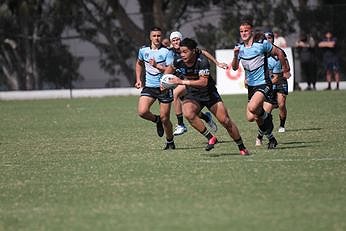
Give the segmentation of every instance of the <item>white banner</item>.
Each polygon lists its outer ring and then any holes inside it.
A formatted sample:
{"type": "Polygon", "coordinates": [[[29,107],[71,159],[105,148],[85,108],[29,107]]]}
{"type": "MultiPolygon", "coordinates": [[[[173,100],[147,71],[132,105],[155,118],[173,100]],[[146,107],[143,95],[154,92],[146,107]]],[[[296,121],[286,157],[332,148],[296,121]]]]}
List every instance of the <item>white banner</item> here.
{"type": "MultiPolygon", "coordinates": [[[[221,68],[217,68],[216,75],[216,80],[218,92],[221,94],[247,94],[247,90],[244,85],[245,73],[241,63],[237,71],[233,71],[231,64],[233,57],[233,49],[223,49],[221,50],[216,50],[215,55],[216,53],[216,58],[219,62],[223,62],[228,64],[228,68],[226,70],[221,68]]],[[[293,92],[294,82],[294,75],[293,56],[291,48],[284,48],[291,70],[291,76],[288,80],[288,88],[289,92],[293,92]]]]}

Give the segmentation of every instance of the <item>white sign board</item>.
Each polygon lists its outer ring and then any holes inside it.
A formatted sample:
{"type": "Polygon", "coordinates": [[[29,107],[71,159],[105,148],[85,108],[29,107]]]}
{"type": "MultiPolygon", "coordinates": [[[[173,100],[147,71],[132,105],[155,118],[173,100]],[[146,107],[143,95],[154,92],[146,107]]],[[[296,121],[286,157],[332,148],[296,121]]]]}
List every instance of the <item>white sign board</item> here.
{"type": "MultiPolygon", "coordinates": [[[[245,73],[244,68],[240,65],[237,71],[233,71],[231,64],[233,57],[233,49],[223,49],[221,50],[216,50],[216,58],[219,62],[223,62],[228,64],[228,68],[226,70],[221,68],[217,68],[216,75],[216,81],[218,92],[221,94],[247,94],[247,90],[244,85],[245,73]]],[[[294,75],[293,56],[291,48],[284,48],[291,70],[291,76],[288,80],[288,88],[289,92],[293,92],[294,82],[294,75]]]]}

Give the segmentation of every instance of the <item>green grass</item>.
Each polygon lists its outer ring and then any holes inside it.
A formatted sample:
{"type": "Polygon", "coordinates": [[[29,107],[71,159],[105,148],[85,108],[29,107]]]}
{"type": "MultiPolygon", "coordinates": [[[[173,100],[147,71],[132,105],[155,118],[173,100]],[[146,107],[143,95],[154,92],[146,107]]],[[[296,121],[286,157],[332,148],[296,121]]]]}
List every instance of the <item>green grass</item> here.
{"type": "MultiPolygon", "coordinates": [[[[331,91],[327,92],[293,92],[288,97],[287,133],[275,133],[279,142],[278,148],[274,150],[253,146],[257,130],[255,124],[247,122],[245,118],[246,95],[223,96],[224,100],[239,128],[246,145],[253,155],[246,157],[239,156],[237,148],[227,135],[225,130],[219,126],[218,137],[222,142],[211,152],[203,151],[207,140],[190,127],[188,133],[175,139],[177,149],[173,151],[163,151],[164,139],[156,136],[155,125],[136,116],[137,97],[116,97],[91,99],[20,101],[0,101],[0,230],[139,230],[143,231],[164,230],[194,230],[203,231],[220,230],[293,231],[346,230],[346,127],[345,123],[346,103],[346,91],[331,91]]],[[[277,129],[278,117],[276,109],[273,113],[277,129]]],[[[152,110],[157,111],[157,104],[152,110]]],[[[171,120],[176,123],[174,115],[171,120]]]]}

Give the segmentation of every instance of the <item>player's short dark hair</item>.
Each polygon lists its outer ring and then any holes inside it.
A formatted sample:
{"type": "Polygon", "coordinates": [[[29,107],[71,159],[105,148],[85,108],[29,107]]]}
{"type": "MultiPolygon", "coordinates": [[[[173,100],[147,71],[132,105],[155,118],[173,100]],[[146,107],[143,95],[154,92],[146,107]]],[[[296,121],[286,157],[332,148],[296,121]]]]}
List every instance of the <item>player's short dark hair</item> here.
{"type": "Polygon", "coordinates": [[[157,26],[153,27],[150,29],[150,32],[155,31],[161,31],[163,30],[159,27],[155,27],[157,26]]]}
{"type": "Polygon", "coordinates": [[[189,48],[191,50],[196,49],[197,47],[197,42],[194,40],[190,38],[186,38],[184,39],[180,42],[180,46],[185,46],[189,48]]]}
{"type": "Polygon", "coordinates": [[[264,32],[264,35],[266,39],[268,39],[268,35],[272,40],[272,43],[274,43],[274,35],[272,31],[266,31],[268,32],[264,32]]]}
{"type": "Polygon", "coordinates": [[[247,26],[253,27],[253,24],[251,19],[249,18],[243,18],[240,22],[240,26],[249,25],[247,26]]]}
{"type": "Polygon", "coordinates": [[[240,26],[246,26],[246,25],[251,27],[252,29],[253,25],[251,22],[247,21],[242,21],[240,24],[240,26]]]}

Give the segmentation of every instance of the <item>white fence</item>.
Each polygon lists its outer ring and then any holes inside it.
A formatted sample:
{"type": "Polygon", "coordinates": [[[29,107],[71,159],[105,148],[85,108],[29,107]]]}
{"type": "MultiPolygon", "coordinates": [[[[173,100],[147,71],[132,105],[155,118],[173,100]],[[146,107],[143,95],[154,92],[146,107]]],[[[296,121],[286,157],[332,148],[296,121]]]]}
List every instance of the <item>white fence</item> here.
{"type": "Polygon", "coordinates": [[[29,91],[14,91],[0,92],[0,100],[22,100],[43,99],[47,99],[70,98],[102,97],[111,96],[122,96],[135,95],[139,95],[140,90],[135,88],[107,88],[105,89],[89,89],[57,90],[51,90],[29,91]]]}

